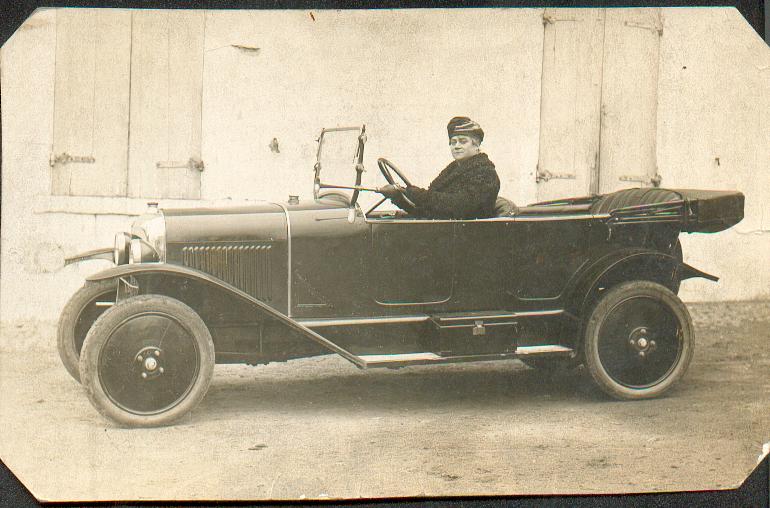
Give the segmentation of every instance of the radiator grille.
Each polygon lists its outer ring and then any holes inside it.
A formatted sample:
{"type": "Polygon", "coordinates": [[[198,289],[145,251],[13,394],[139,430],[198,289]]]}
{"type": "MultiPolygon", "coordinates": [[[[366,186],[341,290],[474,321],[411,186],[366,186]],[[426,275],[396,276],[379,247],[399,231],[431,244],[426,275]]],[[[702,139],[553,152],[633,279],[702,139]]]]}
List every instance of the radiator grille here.
{"type": "Polygon", "coordinates": [[[267,244],[234,242],[226,243],[199,244],[194,246],[182,247],[182,260],[184,265],[210,274],[228,283],[261,300],[268,302],[271,298],[271,263],[270,259],[271,245],[267,244]]]}

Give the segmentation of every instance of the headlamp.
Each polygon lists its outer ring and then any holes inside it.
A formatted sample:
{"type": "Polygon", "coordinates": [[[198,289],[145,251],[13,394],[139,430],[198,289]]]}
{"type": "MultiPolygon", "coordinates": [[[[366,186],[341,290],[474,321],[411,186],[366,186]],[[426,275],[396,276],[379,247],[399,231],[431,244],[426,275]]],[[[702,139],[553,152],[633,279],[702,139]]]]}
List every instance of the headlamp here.
{"type": "Polygon", "coordinates": [[[130,252],[129,263],[155,262],[159,261],[159,256],[155,249],[146,241],[140,238],[133,238],[130,242],[130,252]]]}
{"type": "Polygon", "coordinates": [[[129,250],[131,238],[131,234],[124,232],[120,232],[115,235],[113,256],[113,260],[116,265],[125,264],[129,262],[129,250]]]}

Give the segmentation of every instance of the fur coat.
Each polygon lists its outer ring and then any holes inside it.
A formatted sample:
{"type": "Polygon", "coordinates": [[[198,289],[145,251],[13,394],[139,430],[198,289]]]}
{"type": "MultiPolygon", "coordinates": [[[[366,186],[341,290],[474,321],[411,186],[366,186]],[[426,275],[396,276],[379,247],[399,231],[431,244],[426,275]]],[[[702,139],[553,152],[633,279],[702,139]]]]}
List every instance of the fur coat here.
{"type": "Polygon", "coordinates": [[[485,153],[480,153],[466,159],[452,162],[432,181],[427,190],[414,186],[407,187],[404,194],[417,206],[416,216],[434,219],[470,219],[494,216],[495,204],[500,185],[499,179],[494,166],[485,153]]]}

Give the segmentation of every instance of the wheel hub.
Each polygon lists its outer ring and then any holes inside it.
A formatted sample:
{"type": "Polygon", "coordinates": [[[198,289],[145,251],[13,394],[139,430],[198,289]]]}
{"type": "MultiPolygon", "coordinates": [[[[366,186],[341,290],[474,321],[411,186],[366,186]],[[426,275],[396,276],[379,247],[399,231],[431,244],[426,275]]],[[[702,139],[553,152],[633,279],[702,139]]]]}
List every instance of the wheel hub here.
{"type": "Polygon", "coordinates": [[[143,348],[135,355],[135,361],[141,366],[140,375],[143,379],[150,379],[158,377],[164,374],[165,370],[162,365],[161,358],[162,350],[153,346],[143,348]]]}
{"type": "Polygon", "coordinates": [[[157,367],[157,362],[154,357],[150,357],[144,360],[144,368],[148,371],[154,371],[157,367]]]}
{"type": "Polygon", "coordinates": [[[650,330],[645,327],[637,327],[630,333],[628,342],[630,347],[637,353],[640,358],[645,358],[647,355],[655,350],[657,346],[655,340],[650,339],[650,330]]]}

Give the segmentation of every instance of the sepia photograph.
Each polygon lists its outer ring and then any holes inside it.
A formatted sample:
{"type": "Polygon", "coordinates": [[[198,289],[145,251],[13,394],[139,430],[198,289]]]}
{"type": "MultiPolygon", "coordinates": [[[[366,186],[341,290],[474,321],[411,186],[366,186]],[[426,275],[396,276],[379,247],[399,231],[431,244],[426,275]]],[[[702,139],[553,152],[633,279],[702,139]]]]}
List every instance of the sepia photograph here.
{"type": "Polygon", "coordinates": [[[39,501],[184,500],[338,500],[481,496],[649,493],[735,489],[770,451],[770,49],[736,8],[648,8],[506,8],[307,10],[187,10],[38,8],[0,49],[2,132],[2,213],[0,257],[0,459],[39,501]]]}

